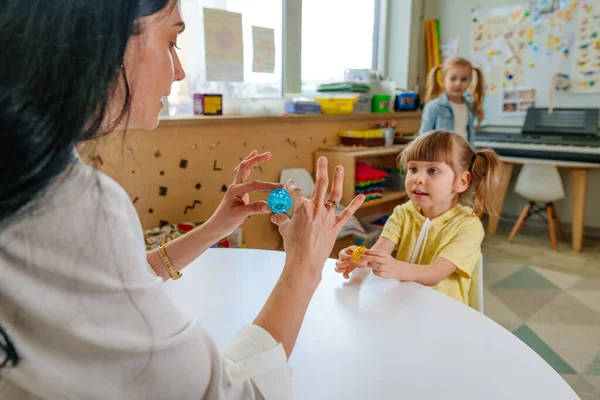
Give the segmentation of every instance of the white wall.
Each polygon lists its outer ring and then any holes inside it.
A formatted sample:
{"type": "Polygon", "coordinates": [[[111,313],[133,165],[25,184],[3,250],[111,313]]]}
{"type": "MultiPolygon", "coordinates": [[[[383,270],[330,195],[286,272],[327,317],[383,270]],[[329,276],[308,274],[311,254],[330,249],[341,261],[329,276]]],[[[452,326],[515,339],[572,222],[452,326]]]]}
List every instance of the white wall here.
{"type": "MultiPolygon", "coordinates": [[[[419,9],[424,1],[424,19],[440,18],[441,37],[460,37],[460,55],[468,58],[470,54],[472,37],[471,30],[471,10],[476,7],[486,8],[519,4],[523,4],[527,1],[511,0],[413,0],[412,9],[419,9]]],[[[585,226],[597,231],[600,226],[600,170],[589,172],[587,198],[586,219],[585,226]]],[[[557,203],[557,207],[561,220],[569,224],[571,220],[571,182],[569,170],[563,170],[561,174],[567,198],[557,203]]],[[[420,84],[424,86],[424,62],[419,63],[419,51],[423,51],[424,45],[422,40],[411,36],[411,43],[418,41],[420,43],[410,54],[409,64],[408,68],[417,70],[420,84]]],[[[518,215],[525,204],[524,200],[517,195],[513,193],[513,188],[515,176],[512,183],[503,208],[503,213],[509,215],[518,215]]],[[[414,29],[410,34],[415,35],[414,29]]],[[[418,30],[416,34],[422,36],[418,30]]]]}

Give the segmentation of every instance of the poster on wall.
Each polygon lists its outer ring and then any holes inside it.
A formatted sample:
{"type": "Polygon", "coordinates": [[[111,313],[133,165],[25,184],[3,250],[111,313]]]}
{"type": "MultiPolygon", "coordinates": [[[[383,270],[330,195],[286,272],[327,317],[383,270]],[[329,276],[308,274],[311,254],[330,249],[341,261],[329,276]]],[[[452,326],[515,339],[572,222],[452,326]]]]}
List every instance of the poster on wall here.
{"type": "Polygon", "coordinates": [[[516,88],[506,89],[501,92],[501,107],[500,114],[506,116],[526,116],[527,110],[535,105],[536,91],[534,88],[528,87],[518,87],[516,88]]]}
{"type": "Polygon", "coordinates": [[[243,45],[242,14],[216,9],[204,8],[204,28],[206,59],[206,81],[244,81],[243,60],[243,45]]]}
{"type": "Polygon", "coordinates": [[[577,14],[579,28],[576,33],[571,53],[571,60],[570,76],[571,84],[570,91],[577,93],[600,93],[600,2],[590,3],[581,4],[577,14]]]}
{"type": "Polygon", "coordinates": [[[275,65],[275,47],[274,30],[270,28],[259,27],[257,26],[252,26],[253,52],[253,64],[252,71],[260,73],[274,73],[275,65]]]}
{"type": "Polygon", "coordinates": [[[441,38],[440,46],[441,58],[442,64],[446,62],[447,60],[458,56],[459,52],[460,37],[452,37],[450,38],[441,38]]]}

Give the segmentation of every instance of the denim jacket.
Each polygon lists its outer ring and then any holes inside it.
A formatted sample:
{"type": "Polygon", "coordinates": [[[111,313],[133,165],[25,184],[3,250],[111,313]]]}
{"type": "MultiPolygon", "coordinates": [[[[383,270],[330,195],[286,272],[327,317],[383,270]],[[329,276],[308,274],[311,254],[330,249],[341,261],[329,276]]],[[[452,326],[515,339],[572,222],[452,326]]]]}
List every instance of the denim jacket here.
{"type": "MultiPolygon", "coordinates": [[[[446,93],[444,93],[437,98],[426,103],[422,112],[422,117],[421,126],[419,131],[419,135],[434,130],[444,130],[455,131],[455,125],[453,111],[451,107],[446,93]]],[[[475,135],[475,130],[474,126],[475,120],[471,104],[465,96],[464,99],[467,105],[468,119],[467,129],[468,141],[472,144],[474,143],[475,135]]]]}

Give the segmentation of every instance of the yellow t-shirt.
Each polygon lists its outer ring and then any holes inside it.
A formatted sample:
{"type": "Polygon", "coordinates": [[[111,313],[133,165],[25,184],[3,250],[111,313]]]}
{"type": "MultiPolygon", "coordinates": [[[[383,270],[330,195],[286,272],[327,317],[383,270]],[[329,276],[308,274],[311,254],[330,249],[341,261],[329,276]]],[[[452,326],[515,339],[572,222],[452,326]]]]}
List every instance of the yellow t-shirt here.
{"type": "Polygon", "coordinates": [[[460,205],[456,205],[443,214],[431,220],[422,215],[418,209],[410,201],[402,205],[396,207],[386,223],[380,236],[389,240],[396,244],[397,253],[395,259],[421,265],[425,268],[437,258],[443,258],[451,262],[457,268],[455,272],[435,286],[436,290],[468,305],[469,292],[471,285],[471,275],[475,268],[481,253],[481,243],[484,237],[484,230],[481,222],[470,207],[460,205]]]}

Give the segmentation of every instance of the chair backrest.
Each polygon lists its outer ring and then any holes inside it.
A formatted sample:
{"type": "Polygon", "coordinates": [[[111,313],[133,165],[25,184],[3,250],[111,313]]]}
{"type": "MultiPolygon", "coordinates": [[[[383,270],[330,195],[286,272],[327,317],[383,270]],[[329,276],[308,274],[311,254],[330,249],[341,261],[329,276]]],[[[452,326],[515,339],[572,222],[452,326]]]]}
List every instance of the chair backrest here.
{"type": "Polygon", "coordinates": [[[471,287],[469,293],[469,306],[484,314],[483,284],[483,255],[481,254],[479,258],[476,266],[472,274],[471,279],[471,287]]]}
{"type": "Polygon", "coordinates": [[[283,169],[280,176],[280,183],[286,183],[289,179],[293,179],[296,182],[296,186],[300,188],[302,192],[305,197],[309,197],[312,193],[315,184],[313,179],[309,172],[305,169],[301,168],[292,168],[290,169],[283,169]]]}
{"type": "Polygon", "coordinates": [[[565,195],[561,178],[557,168],[553,165],[536,164],[528,163],[523,165],[516,182],[515,188],[515,192],[531,201],[548,203],[563,199],[565,195]]]}

